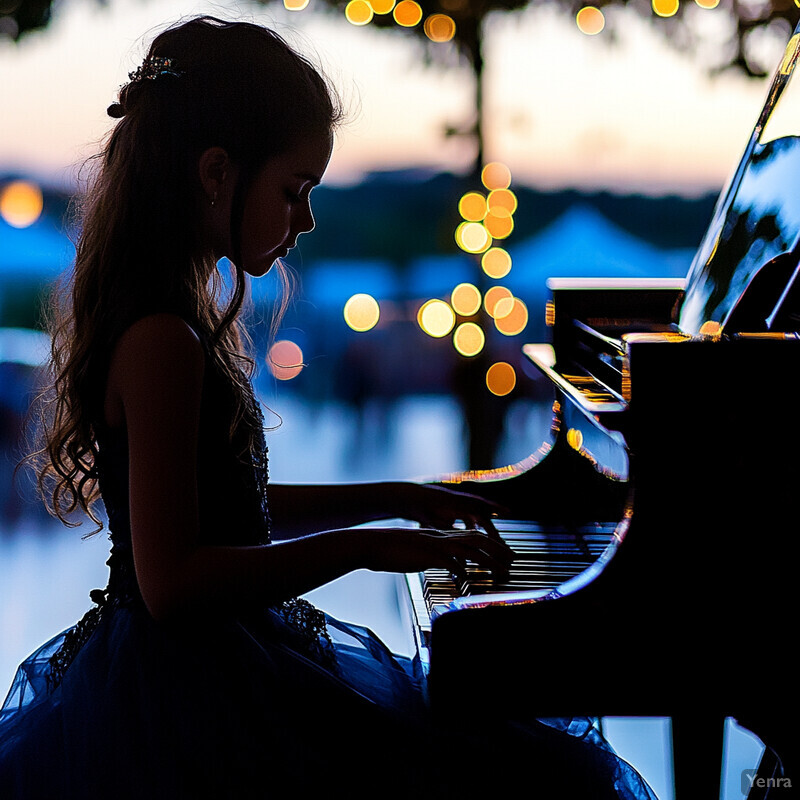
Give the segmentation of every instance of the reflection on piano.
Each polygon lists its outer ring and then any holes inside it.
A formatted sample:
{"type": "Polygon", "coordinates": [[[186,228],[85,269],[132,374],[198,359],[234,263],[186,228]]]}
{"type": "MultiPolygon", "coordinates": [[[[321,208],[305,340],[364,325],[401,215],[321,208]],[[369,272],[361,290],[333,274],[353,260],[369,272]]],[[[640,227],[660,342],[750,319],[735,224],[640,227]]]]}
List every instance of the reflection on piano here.
{"type": "MultiPolygon", "coordinates": [[[[672,718],[676,797],[718,798],[724,719],[731,715],[773,747],[790,771],[799,751],[790,712],[795,684],[788,619],[795,570],[787,546],[796,529],[798,491],[793,460],[800,444],[795,374],[800,357],[800,136],[769,140],[765,132],[796,66],[800,41],[799,25],[770,86],[767,100],[740,162],[717,204],[711,224],[685,281],[552,281],[548,315],[553,344],[525,346],[525,354],[554,384],[552,434],[524,462],[503,468],[445,476],[441,481],[501,502],[511,512],[498,526],[519,556],[508,582],[499,585],[475,568],[460,582],[437,570],[408,577],[420,655],[427,666],[432,705],[444,715],[466,714],[473,725],[484,714],[665,716],[672,718]]],[[[776,769],[767,749],[760,770],[776,769]]]]}

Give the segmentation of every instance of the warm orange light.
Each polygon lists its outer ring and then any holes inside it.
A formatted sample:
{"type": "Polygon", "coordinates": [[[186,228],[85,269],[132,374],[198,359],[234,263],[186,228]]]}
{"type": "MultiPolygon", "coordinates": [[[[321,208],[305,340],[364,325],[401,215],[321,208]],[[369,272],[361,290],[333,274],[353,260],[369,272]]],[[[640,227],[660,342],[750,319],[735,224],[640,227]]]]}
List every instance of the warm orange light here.
{"type": "Polygon", "coordinates": [[[508,167],[504,164],[500,162],[490,162],[483,167],[481,175],[482,182],[485,187],[490,190],[505,189],[509,187],[511,182],[511,173],[508,167]]]}
{"type": "Polygon", "coordinates": [[[364,0],[350,0],[345,9],[345,17],[352,25],[361,26],[368,24],[372,20],[373,14],[373,10],[370,4],[364,0]]]}
{"type": "Polygon", "coordinates": [[[43,208],[43,195],[41,189],[36,185],[28,181],[18,180],[8,184],[0,192],[0,215],[10,226],[18,228],[25,228],[35,223],[41,215],[43,208]]]}
{"type": "Polygon", "coordinates": [[[404,27],[412,27],[418,24],[422,19],[423,13],[421,7],[413,0],[401,0],[395,7],[393,11],[394,18],[397,24],[404,27]]]}
{"type": "Polygon", "coordinates": [[[490,246],[492,242],[492,237],[484,225],[478,222],[463,222],[457,228],[455,234],[455,238],[458,245],[461,249],[467,252],[476,254],[485,252],[490,246]]]}
{"type": "Polygon", "coordinates": [[[510,215],[514,214],[518,206],[516,195],[510,189],[498,189],[490,192],[487,198],[487,207],[493,213],[503,216],[504,212],[510,215]]]}
{"type": "Polygon", "coordinates": [[[364,332],[370,330],[378,323],[380,316],[379,304],[370,294],[359,293],[352,296],[345,304],[343,311],[345,321],[350,328],[358,332],[364,332]]]}
{"type": "Polygon", "coordinates": [[[529,317],[528,310],[524,302],[518,298],[514,298],[513,305],[510,311],[501,317],[495,317],[495,325],[498,331],[507,336],[512,336],[520,334],[524,330],[528,323],[529,317]]]}
{"type": "Polygon", "coordinates": [[[579,429],[571,428],[567,431],[566,437],[568,445],[578,452],[583,444],[583,434],[579,429]]]}
{"type": "Polygon", "coordinates": [[[587,35],[594,35],[598,34],[604,29],[605,23],[605,19],[602,11],[594,6],[586,6],[578,11],[576,18],[576,23],[580,31],[587,35]]]}
{"type": "Polygon", "coordinates": [[[482,194],[478,192],[467,192],[460,198],[458,206],[459,212],[463,219],[468,221],[479,222],[486,216],[487,210],[487,204],[486,197],[482,194]]]}
{"type": "Polygon", "coordinates": [[[463,355],[469,357],[476,355],[483,349],[485,342],[485,336],[482,330],[476,323],[470,322],[465,322],[458,326],[454,332],[453,341],[456,350],[463,355]]]}
{"type": "Polygon", "coordinates": [[[294,11],[299,11],[304,9],[309,5],[309,0],[283,0],[284,6],[287,10],[294,11]]]}
{"type": "Polygon", "coordinates": [[[679,6],[679,0],[652,0],[652,7],[655,14],[662,17],[669,17],[673,16],[677,13],[679,6]]]}
{"type": "Polygon", "coordinates": [[[423,331],[434,338],[440,338],[446,336],[453,328],[456,318],[453,309],[444,301],[437,299],[432,299],[423,304],[417,315],[418,324],[423,331]]]}
{"type": "Polygon", "coordinates": [[[515,388],[516,382],[516,374],[513,366],[505,362],[497,362],[489,367],[486,376],[486,385],[490,392],[498,396],[503,396],[507,395],[515,388]]]}
{"type": "Polygon", "coordinates": [[[381,14],[381,15],[390,13],[393,9],[395,5],[395,0],[370,0],[370,4],[375,14],[381,14]]]}
{"type": "Polygon", "coordinates": [[[288,340],[281,340],[274,343],[269,350],[267,358],[267,364],[272,374],[279,380],[289,380],[299,375],[304,367],[302,349],[295,343],[288,340]]]}
{"type": "Polygon", "coordinates": [[[511,296],[502,297],[495,303],[493,317],[496,321],[502,319],[510,315],[514,311],[515,305],[515,298],[511,296]]]}
{"type": "MultiPolygon", "coordinates": [[[[706,9],[712,9],[716,8],[719,4],[719,0],[695,0],[696,4],[700,7],[706,9]]],[[[797,4],[797,0],[795,0],[795,4],[797,4]]]]}
{"type": "Polygon", "coordinates": [[[500,279],[506,276],[510,272],[512,265],[512,261],[510,256],[506,250],[500,247],[492,247],[483,254],[481,263],[483,271],[490,277],[496,279],[500,279]]]}
{"type": "Polygon", "coordinates": [[[506,209],[501,208],[496,211],[491,209],[482,223],[492,238],[497,239],[503,239],[508,237],[512,232],[514,228],[514,223],[513,218],[506,209]]]}
{"type": "Polygon", "coordinates": [[[451,294],[450,302],[454,310],[462,316],[470,316],[476,313],[479,309],[481,305],[481,294],[477,287],[469,283],[461,283],[454,288],[451,294]]]}
{"type": "Polygon", "coordinates": [[[494,317],[496,312],[496,307],[500,300],[507,298],[513,299],[513,296],[510,290],[505,287],[499,286],[492,286],[486,293],[484,299],[484,307],[489,316],[494,317]]]}
{"type": "Polygon", "coordinates": [[[434,42],[446,42],[452,40],[455,34],[456,27],[453,19],[447,15],[443,14],[433,14],[426,18],[423,29],[427,37],[434,42]]]}

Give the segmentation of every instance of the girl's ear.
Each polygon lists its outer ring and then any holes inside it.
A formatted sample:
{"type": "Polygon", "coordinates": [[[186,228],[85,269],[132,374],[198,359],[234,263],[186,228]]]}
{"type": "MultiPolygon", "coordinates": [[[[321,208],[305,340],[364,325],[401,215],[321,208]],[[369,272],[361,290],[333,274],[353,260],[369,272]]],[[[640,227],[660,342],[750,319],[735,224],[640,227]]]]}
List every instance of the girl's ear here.
{"type": "Polygon", "coordinates": [[[207,149],[201,155],[198,161],[198,172],[203,191],[210,205],[214,206],[222,193],[227,180],[233,170],[233,165],[227,153],[223,148],[215,146],[207,149]]]}

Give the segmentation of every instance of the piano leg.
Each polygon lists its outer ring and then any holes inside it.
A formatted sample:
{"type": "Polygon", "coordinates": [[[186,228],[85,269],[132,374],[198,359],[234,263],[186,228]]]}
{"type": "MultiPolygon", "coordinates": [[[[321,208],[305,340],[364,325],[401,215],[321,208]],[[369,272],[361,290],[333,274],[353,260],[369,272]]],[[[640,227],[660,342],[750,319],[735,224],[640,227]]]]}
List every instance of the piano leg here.
{"type": "Polygon", "coordinates": [[[723,756],[724,717],[700,712],[671,717],[672,733],[673,769],[676,800],[690,800],[704,798],[711,800],[718,800],[720,796],[723,756]]]}

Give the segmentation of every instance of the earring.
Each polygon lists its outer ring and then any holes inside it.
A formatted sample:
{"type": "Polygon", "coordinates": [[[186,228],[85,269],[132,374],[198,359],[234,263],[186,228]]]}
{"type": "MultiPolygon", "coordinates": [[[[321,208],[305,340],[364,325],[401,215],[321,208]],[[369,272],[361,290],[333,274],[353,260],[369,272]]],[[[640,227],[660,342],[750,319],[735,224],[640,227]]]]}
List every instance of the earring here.
{"type": "Polygon", "coordinates": [[[210,204],[212,208],[214,207],[217,199],[217,192],[214,192],[214,194],[210,201],[210,204]]]}

